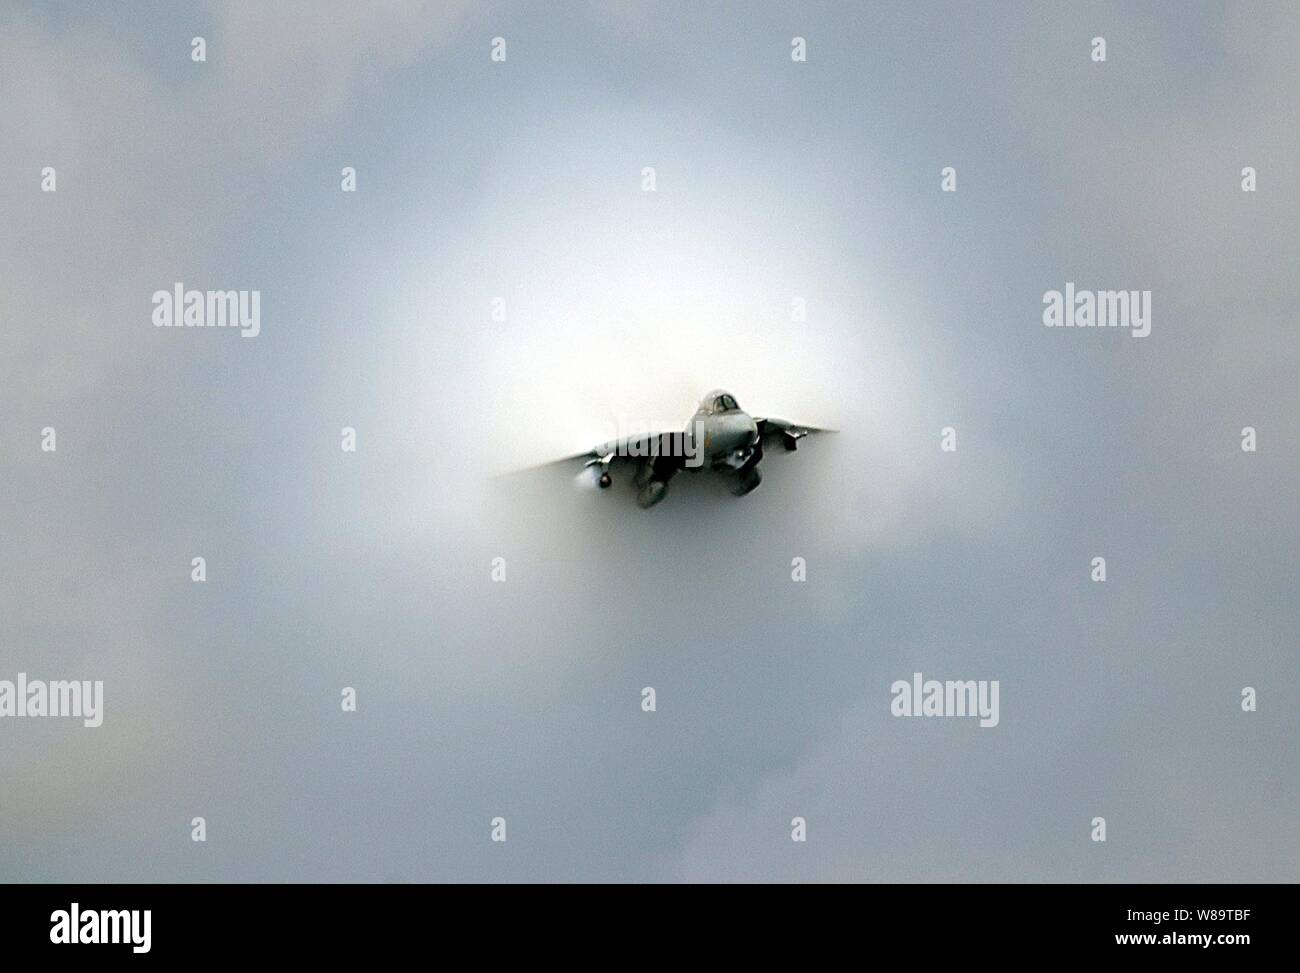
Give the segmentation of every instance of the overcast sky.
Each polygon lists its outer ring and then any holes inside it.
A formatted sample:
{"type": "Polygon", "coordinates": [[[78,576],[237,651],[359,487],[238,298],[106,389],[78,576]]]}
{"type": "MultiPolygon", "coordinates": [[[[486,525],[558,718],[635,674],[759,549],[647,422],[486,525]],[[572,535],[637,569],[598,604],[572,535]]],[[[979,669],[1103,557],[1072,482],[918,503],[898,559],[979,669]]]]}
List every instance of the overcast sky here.
{"type": "Polygon", "coordinates": [[[820,880],[1294,881],[1300,871],[1296,559],[1300,544],[1300,340],[1295,312],[1300,21],[1292,4],[295,3],[50,5],[7,2],[0,14],[0,679],[103,679],[104,726],[50,718],[0,719],[0,881],[820,880]],[[663,504],[643,512],[624,493],[575,490],[563,470],[495,476],[589,447],[629,421],[681,428],[703,391],[722,386],[748,410],[841,429],[765,460],[762,488],[740,501],[706,477],[678,477],[663,504]],[[1043,327],[1043,294],[1066,286],[1152,291],[1152,333],[1043,327]],[[890,716],[890,684],[920,671],[928,678],[999,680],[1000,722],[890,716]],[[151,295],[175,286],[261,291],[261,332],[153,327],[151,295]]]}

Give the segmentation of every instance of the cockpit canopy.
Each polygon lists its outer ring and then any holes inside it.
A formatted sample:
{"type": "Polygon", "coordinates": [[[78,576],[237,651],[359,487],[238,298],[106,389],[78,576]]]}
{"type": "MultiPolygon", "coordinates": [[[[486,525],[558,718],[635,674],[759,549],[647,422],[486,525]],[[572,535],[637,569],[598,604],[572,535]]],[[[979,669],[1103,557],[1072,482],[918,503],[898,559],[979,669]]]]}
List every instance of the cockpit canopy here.
{"type": "Polygon", "coordinates": [[[739,410],[738,402],[731,394],[721,389],[717,389],[706,395],[701,402],[701,410],[714,414],[739,410]]]}

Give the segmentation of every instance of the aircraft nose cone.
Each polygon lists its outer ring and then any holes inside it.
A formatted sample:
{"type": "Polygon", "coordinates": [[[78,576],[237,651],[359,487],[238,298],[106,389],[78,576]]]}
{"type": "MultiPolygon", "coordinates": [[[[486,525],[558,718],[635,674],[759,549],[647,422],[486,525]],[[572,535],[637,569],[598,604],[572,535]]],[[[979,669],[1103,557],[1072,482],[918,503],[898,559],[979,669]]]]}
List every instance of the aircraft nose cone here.
{"type": "Polygon", "coordinates": [[[757,428],[755,422],[747,416],[737,416],[731,426],[729,438],[730,449],[738,451],[747,450],[753,446],[757,438],[757,428]]]}

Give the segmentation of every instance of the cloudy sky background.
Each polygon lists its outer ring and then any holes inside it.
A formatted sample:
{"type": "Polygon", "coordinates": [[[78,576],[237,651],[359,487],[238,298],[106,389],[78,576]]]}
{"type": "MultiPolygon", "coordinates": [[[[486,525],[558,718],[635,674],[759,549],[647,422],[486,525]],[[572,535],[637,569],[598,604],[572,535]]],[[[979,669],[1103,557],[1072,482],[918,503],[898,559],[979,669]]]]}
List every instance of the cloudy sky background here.
{"type": "Polygon", "coordinates": [[[1300,873],[1296,563],[1300,541],[1300,350],[1295,309],[1300,20],[1291,4],[1084,5],[850,4],[146,4],[81,6],[9,3],[0,15],[0,677],[104,679],[105,724],[13,719],[0,722],[0,879],[13,881],[444,880],[1291,881],[1300,873]],[[750,410],[843,429],[764,463],[764,486],[740,502],[706,478],[680,478],[655,510],[573,488],[562,474],[494,477],[607,439],[619,419],[680,426],[703,391],[720,385],[750,410]],[[1153,291],[1152,335],[1044,329],[1041,295],[1066,284],[1153,291]],[[262,291],[262,335],[152,327],[150,295],[174,284],[262,291]],[[888,686],[918,670],[933,678],[999,679],[1002,723],[891,718],[888,686]],[[340,712],[340,687],[357,687],[359,712],[340,712]],[[1258,688],[1259,712],[1240,712],[1241,687],[1258,688]],[[39,192],[41,167],[57,167],[58,192],[39,192]],[[793,35],[808,38],[808,63],[790,62],[793,35]],[[1259,170],[1259,192],[1240,192],[1244,165],[1259,170]],[[357,453],[339,450],[340,427],[357,428],[357,453]],[[789,841],[794,815],[808,819],[808,843],[789,841]],[[208,842],[190,842],[191,817],[207,818],[208,842]],[[1088,60],[1094,35],[1107,37],[1107,63],[1088,60]],[[1244,425],[1258,428],[1258,453],[1238,447],[1244,425]],[[641,687],[656,687],[658,713],[640,711],[641,687]],[[958,193],[938,191],[946,165],[957,168],[958,193]],[[1095,815],[1107,818],[1107,843],[1088,840],[1095,815]],[[57,428],[58,453],[40,452],[44,426],[57,428]],[[207,38],[207,63],[189,60],[194,35],[207,38]],[[1109,564],[1105,585],[1088,580],[1095,555],[1109,564]],[[506,845],[488,839],[496,815],[508,820],[506,845]],[[207,558],[208,582],[189,581],[195,555],[207,558]],[[338,190],[346,165],[358,170],[358,192],[338,190]],[[789,580],[794,556],[807,558],[808,582],[789,580]],[[507,63],[488,60],[496,35],[507,38],[507,63]],[[957,453],[938,449],[946,425],[957,428],[957,453]],[[495,296],[507,300],[508,322],[488,320],[495,296]],[[790,321],[792,297],[808,301],[808,321],[790,321]],[[489,580],[495,556],[507,558],[507,583],[489,580]]]}

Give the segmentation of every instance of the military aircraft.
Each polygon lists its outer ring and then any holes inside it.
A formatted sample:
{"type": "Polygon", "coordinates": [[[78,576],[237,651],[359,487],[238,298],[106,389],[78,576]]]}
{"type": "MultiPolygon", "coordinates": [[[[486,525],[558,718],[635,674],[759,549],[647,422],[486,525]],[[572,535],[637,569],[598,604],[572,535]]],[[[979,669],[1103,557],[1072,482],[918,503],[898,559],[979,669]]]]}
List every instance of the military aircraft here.
{"type": "Polygon", "coordinates": [[[720,388],[705,395],[683,432],[641,434],[603,443],[587,451],[556,461],[561,464],[584,460],[583,475],[593,476],[600,489],[612,485],[611,469],[630,468],[639,506],[647,509],[664,499],[670,479],[682,470],[718,472],[733,478],[732,494],[739,497],[750,493],[762,482],[758,465],[763,457],[765,444],[779,443],[786,451],[796,450],[799,440],[810,434],[834,431],[772,418],[754,418],[742,410],[734,396],[720,388]]]}

